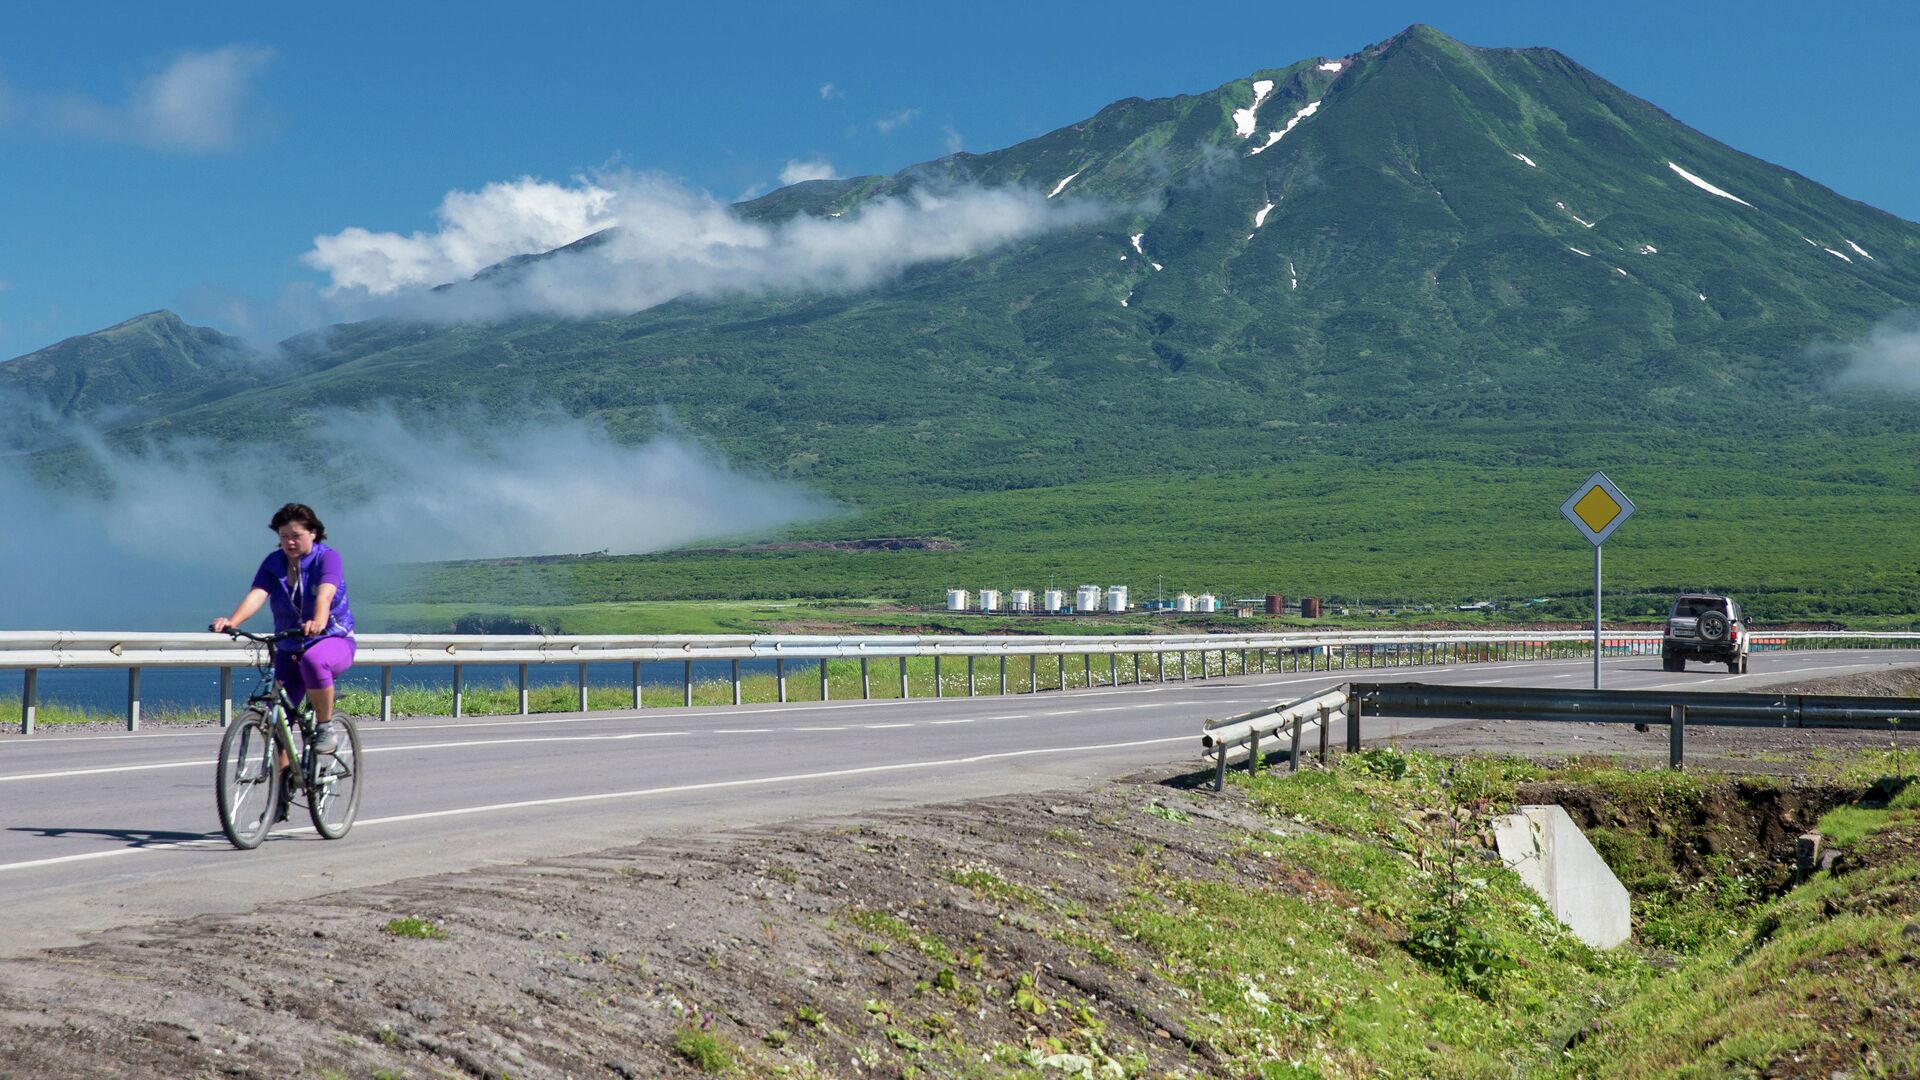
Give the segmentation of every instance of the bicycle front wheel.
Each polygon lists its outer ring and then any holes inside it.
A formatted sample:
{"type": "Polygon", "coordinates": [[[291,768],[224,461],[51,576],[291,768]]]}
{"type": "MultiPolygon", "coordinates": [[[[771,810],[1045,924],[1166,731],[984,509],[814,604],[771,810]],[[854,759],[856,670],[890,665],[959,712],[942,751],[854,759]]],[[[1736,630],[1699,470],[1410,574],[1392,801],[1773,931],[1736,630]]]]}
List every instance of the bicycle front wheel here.
{"type": "Polygon", "coordinates": [[[350,718],[336,713],[332,722],[340,729],[336,748],[330,753],[309,753],[310,782],[307,805],[315,830],[325,839],[339,839],[349,831],[357,813],[363,769],[360,739],[357,728],[350,718]]]}
{"type": "Polygon", "coordinates": [[[216,797],[221,825],[226,837],[237,847],[247,851],[257,847],[271,829],[278,804],[281,782],[274,739],[264,714],[254,709],[232,724],[222,740],[216,778],[216,797]]]}

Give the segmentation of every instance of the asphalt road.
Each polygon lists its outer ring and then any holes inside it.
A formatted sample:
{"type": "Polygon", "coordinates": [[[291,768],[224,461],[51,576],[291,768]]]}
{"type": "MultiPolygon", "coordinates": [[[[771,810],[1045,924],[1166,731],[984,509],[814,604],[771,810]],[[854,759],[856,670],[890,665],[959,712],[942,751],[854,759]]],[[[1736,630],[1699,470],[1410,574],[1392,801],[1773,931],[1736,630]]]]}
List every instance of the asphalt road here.
{"type": "MultiPolygon", "coordinates": [[[[1201,722],[1307,696],[1352,678],[1555,687],[1590,686],[1590,659],[1326,673],[1273,674],[1025,695],[721,707],[364,724],[366,780],[358,823],[341,842],[319,840],[299,813],[254,852],[234,851],[219,833],[213,798],[215,729],[158,729],[132,734],[43,734],[0,738],[0,956],[78,942],[91,930],[285,903],[295,917],[302,898],[421,875],[632,844],[650,838],[1066,786],[1155,766],[1198,769],[1201,722]]],[[[1605,663],[1608,687],[1730,690],[1920,662],[1920,651],[1878,650],[1755,654],[1747,677],[1697,667],[1683,674],[1661,672],[1658,657],[1619,658],[1605,663]]],[[[1369,741],[1449,724],[1385,718],[1368,722],[1369,741]]]]}

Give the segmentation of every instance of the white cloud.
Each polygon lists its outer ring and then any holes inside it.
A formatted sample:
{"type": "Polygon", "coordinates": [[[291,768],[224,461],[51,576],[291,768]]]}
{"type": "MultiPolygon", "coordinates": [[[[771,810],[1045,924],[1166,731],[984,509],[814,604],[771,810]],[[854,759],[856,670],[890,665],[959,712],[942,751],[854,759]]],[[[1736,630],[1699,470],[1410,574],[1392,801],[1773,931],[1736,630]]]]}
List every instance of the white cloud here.
{"type": "Polygon", "coordinates": [[[832,82],[826,82],[819,87],[819,95],[822,100],[844,100],[846,94],[832,82]]]}
{"type": "Polygon", "coordinates": [[[1887,319],[1873,329],[1864,340],[1849,344],[1827,344],[1816,346],[1813,351],[1816,356],[1837,363],[1840,367],[1834,378],[1835,385],[1844,388],[1920,393],[1920,313],[1907,312],[1887,319]]]}
{"type": "MultiPolygon", "coordinates": [[[[923,187],[905,196],[874,199],[842,218],[799,217],[775,225],[747,221],[725,203],[653,174],[608,174],[565,188],[541,184],[542,198],[593,208],[592,222],[620,225],[600,243],[445,290],[420,288],[452,278],[454,249],[467,253],[457,264],[470,270],[513,254],[547,249],[572,239],[576,224],[531,244],[520,214],[441,213],[449,226],[440,233],[404,237],[352,229],[319,240],[305,260],[332,276],[331,297],[344,318],[387,316],[442,321],[490,320],[532,313],[591,318],[640,311],[677,298],[840,292],[871,287],[916,265],[968,257],[1045,231],[1089,223],[1108,211],[1098,200],[1050,203],[1039,191],[1021,188],[923,187]],[[480,228],[489,221],[501,224],[499,235],[480,228]]],[[[460,194],[460,207],[479,202],[493,208],[509,200],[460,194]]]]}
{"type": "Polygon", "coordinates": [[[347,561],[350,594],[363,604],[380,598],[354,589],[354,567],[383,563],[594,551],[643,552],[719,536],[759,531],[834,511],[832,504],[792,485],[747,475],[685,440],[666,436],[641,445],[623,445],[595,423],[554,415],[519,422],[466,414],[402,418],[391,413],[338,411],[321,416],[301,442],[327,465],[321,469],[265,470],[212,442],[176,442],[128,452],[91,439],[85,449],[107,486],[104,496],[83,485],[43,486],[30,477],[20,458],[0,458],[0,505],[34,527],[0,530],[0,628],[188,628],[203,625],[236,601],[273,540],[265,524],[275,508],[292,499],[314,505],[347,561]],[[131,591],[101,566],[142,566],[142,586],[131,591]],[[330,490],[330,481],[366,480],[359,495],[330,490]]]}
{"type": "Polygon", "coordinates": [[[906,108],[880,118],[874,122],[875,129],[883,134],[889,134],[895,130],[911,123],[919,116],[920,112],[919,108],[906,108]]]}
{"type": "Polygon", "coordinates": [[[313,250],[302,257],[307,264],[330,275],[333,290],[361,290],[370,295],[388,295],[411,286],[434,285],[460,279],[511,256],[554,249],[615,224],[611,209],[615,193],[583,180],[569,187],[525,177],[511,182],[489,184],[478,192],[454,191],[446,195],[436,213],[442,227],[437,232],[403,235],[351,227],[337,234],[316,236],[313,250]]]}
{"type": "Polygon", "coordinates": [[[238,141],[254,109],[255,84],[273,57],[271,49],[247,45],[231,45],[216,49],[180,54],[155,74],[133,85],[126,101],[112,104],[83,94],[24,90],[0,84],[0,127],[42,136],[140,144],[165,149],[204,152],[228,148],[238,141]]]}
{"type": "Polygon", "coordinates": [[[812,180],[835,179],[839,178],[837,172],[831,163],[823,159],[809,159],[807,160],[789,160],[779,174],[781,185],[788,185],[812,180]]]}

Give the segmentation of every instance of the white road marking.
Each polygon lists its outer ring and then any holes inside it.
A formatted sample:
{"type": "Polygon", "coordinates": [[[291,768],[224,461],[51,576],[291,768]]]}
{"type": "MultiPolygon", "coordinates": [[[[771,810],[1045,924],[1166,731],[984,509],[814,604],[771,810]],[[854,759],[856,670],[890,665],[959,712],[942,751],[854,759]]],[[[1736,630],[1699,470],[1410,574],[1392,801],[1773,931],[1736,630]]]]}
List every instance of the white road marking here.
{"type": "MultiPolygon", "coordinates": [[[[1007,751],[963,757],[885,764],[809,773],[697,783],[481,805],[360,820],[354,826],[364,828],[432,819],[541,807],[636,798],[699,791],[718,790],[977,764],[990,761],[1069,753],[1088,753],[1193,741],[1191,734],[1169,737],[1100,744],[1007,751]]],[[[212,847],[220,843],[210,839],[121,848],[5,864],[0,864],[0,872],[171,849],[212,847]]],[[[271,835],[288,835],[311,832],[310,827],[275,830],[271,835]]]]}
{"type": "Polygon", "coordinates": [[[951,719],[949,720],[939,720],[929,722],[933,725],[949,725],[973,723],[975,719],[951,719]]]}
{"type": "Polygon", "coordinates": [[[913,723],[879,723],[863,725],[865,729],[887,729],[911,727],[913,723]]]}
{"type": "Polygon", "coordinates": [[[750,734],[769,733],[777,730],[772,728],[750,728],[748,729],[714,729],[713,734],[750,734]]]}

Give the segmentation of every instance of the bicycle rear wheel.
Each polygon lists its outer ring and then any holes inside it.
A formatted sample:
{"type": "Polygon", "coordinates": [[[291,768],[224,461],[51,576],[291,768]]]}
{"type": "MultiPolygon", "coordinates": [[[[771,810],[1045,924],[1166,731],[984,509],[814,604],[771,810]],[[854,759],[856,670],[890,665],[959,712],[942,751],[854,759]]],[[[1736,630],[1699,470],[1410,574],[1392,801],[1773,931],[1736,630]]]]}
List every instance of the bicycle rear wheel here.
{"type": "Polygon", "coordinates": [[[308,807],[315,830],[325,839],[340,839],[350,829],[357,812],[363,768],[360,739],[356,726],[350,718],[336,713],[332,722],[341,729],[335,751],[323,754],[309,753],[311,783],[308,792],[308,807]]]}
{"type": "Polygon", "coordinates": [[[216,799],[222,829],[229,841],[245,851],[257,847],[271,829],[278,804],[281,782],[275,744],[265,714],[252,709],[230,726],[222,741],[216,776],[216,799]]]}

